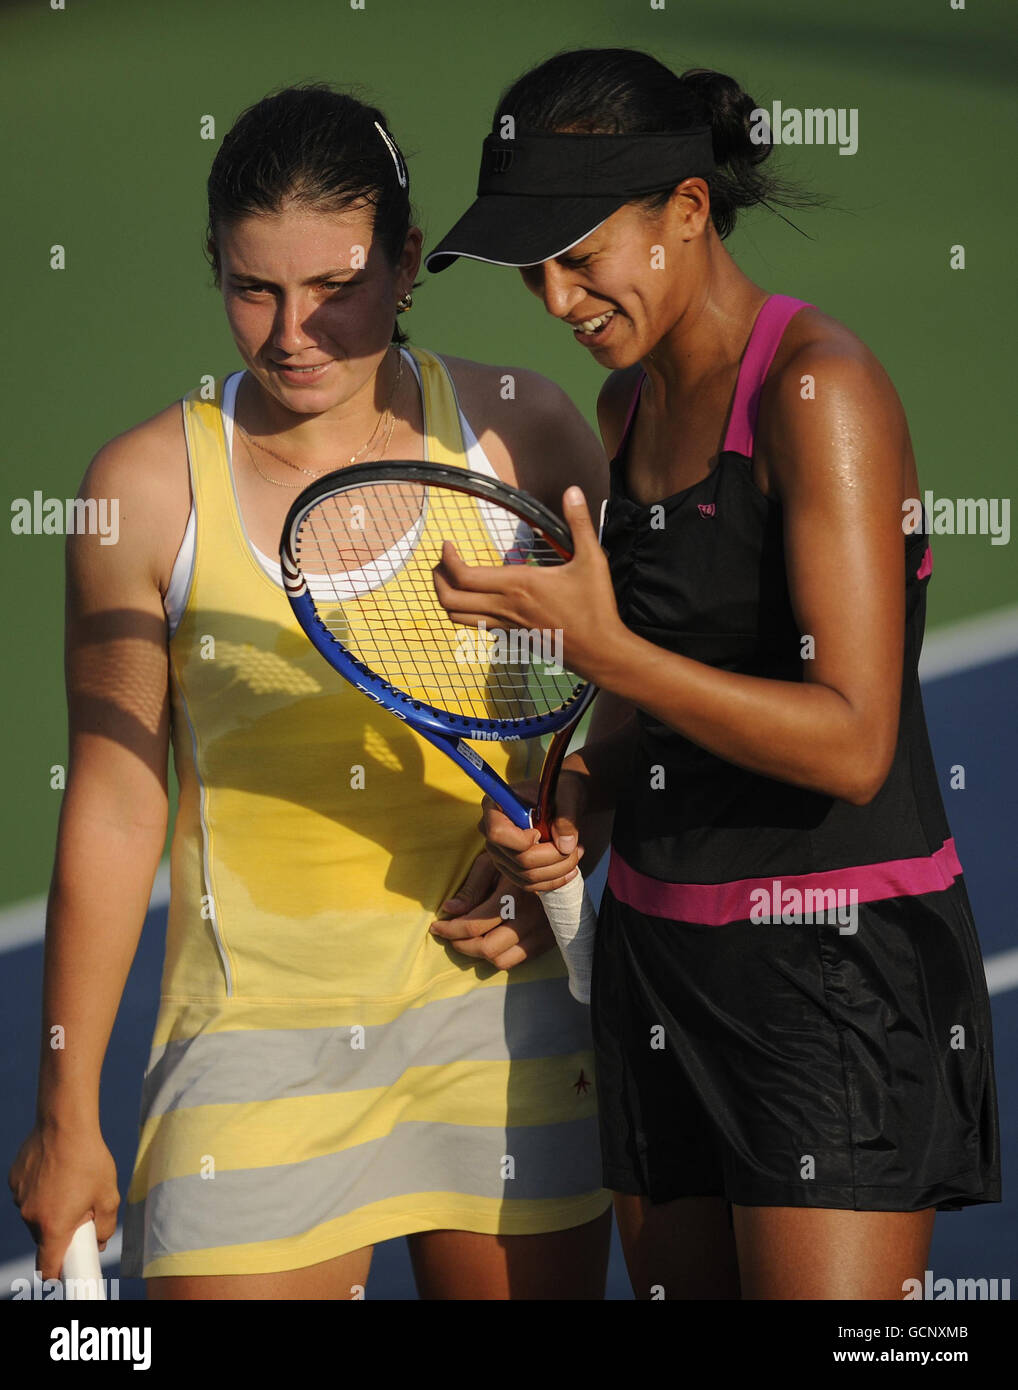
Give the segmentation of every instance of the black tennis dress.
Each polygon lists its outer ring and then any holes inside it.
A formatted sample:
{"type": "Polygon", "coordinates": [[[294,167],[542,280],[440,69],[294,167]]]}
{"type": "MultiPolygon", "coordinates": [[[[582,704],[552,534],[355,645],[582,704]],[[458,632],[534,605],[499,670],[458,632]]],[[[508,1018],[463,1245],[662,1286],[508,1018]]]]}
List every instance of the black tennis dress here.
{"type": "MultiPolygon", "coordinates": [[[[930,750],[917,673],[931,560],[923,532],[904,537],[906,636],[897,750],[887,781],[869,805],[858,806],[748,771],[704,750],[642,711],[632,776],[619,799],[595,952],[592,1007],[605,1186],[659,1201],[710,1194],[744,1205],[910,1211],[1000,1201],[999,1146],[989,1005],[979,945],[930,750]]],[[[717,668],[786,681],[802,680],[801,639],[788,597],[780,504],[755,488],[750,466],[760,389],[787,324],[804,303],[773,295],[760,312],[744,355],[722,452],[709,476],[651,508],[633,502],[625,487],[625,456],[640,393],[637,389],[613,474],[603,538],[623,622],[652,643],[717,668]]]]}

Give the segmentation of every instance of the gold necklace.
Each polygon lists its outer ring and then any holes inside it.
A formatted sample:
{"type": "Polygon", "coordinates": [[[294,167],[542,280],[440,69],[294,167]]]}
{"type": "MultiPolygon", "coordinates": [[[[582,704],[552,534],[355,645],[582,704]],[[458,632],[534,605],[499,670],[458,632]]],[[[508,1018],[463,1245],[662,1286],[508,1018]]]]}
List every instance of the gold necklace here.
{"type": "MultiPolygon", "coordinates": [[[[244,440],[248,454],[255,471],[265,480],[274,485],[294,489],[302,486],[301,482],[293,483],[283,482],[272,477],[259,468],[251,448],[253,444],[288,467],[315,479],[330,470],[309,470],[295,464],[248,434],[239,421],[234,421],[244,440]]],[[[390,391],[388,400],[366,443],[347,461],[351,466],[372,444],[384,420],[388,415],[389,425],[379,458],[384,456],[393,433],[395,421],[391,407],[401,380],[403,369],[403,357],[400,351],[396,378],[390,391]]]]}
{"type": "MultiPolygon", "coordinates": [[[[290,489],[296,489],[304,486],[302,482],[292,483],[275,479],[263,471],[257,464],[246,433],[243,428],[238,426],[244,439],[250,461],[258,474],[265,480],[274,485],[290,489]]],[[[312,477],[316,477],[320,474],[311,474],[312,477]]],[[[290,467],[297,467],[291,463],[290,467]]],[[[302,473],[308,470],[301,469],[302,473]]]]}
{"type": "MultiPolygon", "coordinates": [[[[241,428],[241,432],[244,436],[248,454],[255,471],[265,480],[276,486],[292,489],[298,489],[305,485],[300,481],[293,483],[273,478],[262,470],[258,465],[252,451],[247,443],[248,439],[246,432],[241,428]]],[[[394,416],[390,414],[386,437],[378,456],[379,461],[384,457],[393,432],[395,423],[394,416]]],[[[328,470],[323,470],[319,473],[309,473],[309,470],[299,469],[314,478],[318,477],[328,470]]],[[[299,467],[284,459],[280,460],[293,468],[299,467]]]]}

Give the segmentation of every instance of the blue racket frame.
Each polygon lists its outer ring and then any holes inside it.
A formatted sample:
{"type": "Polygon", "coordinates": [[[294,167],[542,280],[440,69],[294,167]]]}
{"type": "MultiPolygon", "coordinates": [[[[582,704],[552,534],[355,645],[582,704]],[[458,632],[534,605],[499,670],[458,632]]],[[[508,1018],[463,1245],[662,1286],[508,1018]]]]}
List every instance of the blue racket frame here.
{"type": "Polygon", "coordinates": [[[567,738],[559,738],[546,759],[538,805],[527,808],[494,770],[465,740],[470,739],[493,742],[518,741],[571,731],[598,691],[588,683],[576,687],[580,693],[564,706],[545,715],[511,721],[471,719],[441,711],[400,691],[354,658],[320,619],[296,558],[293,540],[307,512],[325,495],[375,483],[398,480],[436,482],[510,506],[525,520],[536,525],[567,555],[570,538],[562,523],[533,498],[486,476],[446,466],[395,462],[388,464],[370,464],[344,468],[317,480],[296,499],[285,522],[280,551],[284,590],[297,621],[316,649],[345,680],[444,752],[490,796],[517,827],[546,829],[550,811],[547,792],[566,750],[567,738]]]}

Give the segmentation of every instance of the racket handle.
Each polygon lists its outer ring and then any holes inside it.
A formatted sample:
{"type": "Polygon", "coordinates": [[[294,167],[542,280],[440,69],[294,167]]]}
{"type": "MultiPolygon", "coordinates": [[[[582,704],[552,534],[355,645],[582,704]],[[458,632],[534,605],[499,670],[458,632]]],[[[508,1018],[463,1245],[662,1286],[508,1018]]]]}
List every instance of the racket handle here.
{"type": "Polygon", "coordinates": [[[73,1280],[77,1282],[66,1296],[70,1298],[98,1300],[105,1300],[105,1288],[102,1276],[95,1224],[90,1220],[77,1229],[66,1251],[61,1274],[64,1281],[73,1280]]]}
{"type": "Polygon", "coordinates": [[[567,966],[570,992],[580,1003],[589,1004],[594,940],[597,922],[597,913],[587,893],[582,873],[578,873],[569,883],[540,895],[541,902],[567,966]]]}

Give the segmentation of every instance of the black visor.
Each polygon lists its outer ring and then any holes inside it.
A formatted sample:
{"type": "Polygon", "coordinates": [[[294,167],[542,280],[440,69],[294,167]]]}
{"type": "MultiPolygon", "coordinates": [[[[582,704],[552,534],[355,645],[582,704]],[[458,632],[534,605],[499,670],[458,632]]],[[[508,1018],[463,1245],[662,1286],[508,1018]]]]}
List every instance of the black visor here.
{"type": "Polygon", "coordinates": [[[484,141],[476,201],[424,261],[428,271],[439,272],[460,256],[516,267],[534,264],[556,257],[584,239],[615,212],[633,199],[670,188],[693,175],[707,176],[714,168],[710,128],[703,127],[684,131],[630,136],[569,134],[535,132],[510,141],[493,134],[484,141]]]}

